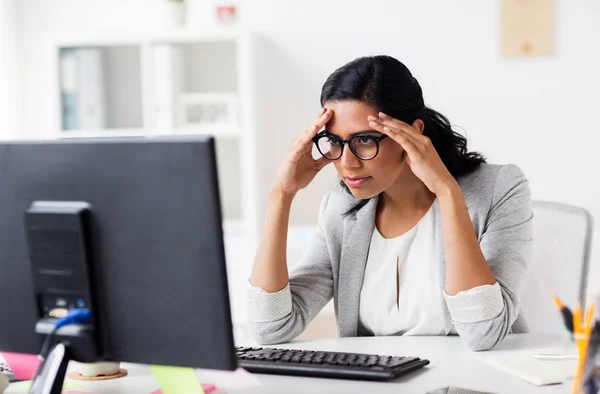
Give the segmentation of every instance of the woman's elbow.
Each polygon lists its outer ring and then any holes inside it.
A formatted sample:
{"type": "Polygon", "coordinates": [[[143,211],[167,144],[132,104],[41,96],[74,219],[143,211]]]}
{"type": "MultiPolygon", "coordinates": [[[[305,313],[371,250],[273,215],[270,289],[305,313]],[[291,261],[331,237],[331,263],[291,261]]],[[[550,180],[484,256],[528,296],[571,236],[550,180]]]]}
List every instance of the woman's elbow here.
{"type": "Polygon", "coordinates": [[[477,352],[490,350],[502,342],[508,333],[509,331],[504,324],[499,325],[497,321],[486,321],[488,322],[472,323],[456,329],[457,330],[463,342],[471,351],[477,352]]]}
{"type": "Polygon", "coordinates": [[[482,336],[484,337],[474,337],[468,338],[464,341],[467,345],[470,350],[476,352],[487,351],[492,349],[501,342],[505,338],[503,337],[482,336]]]}
{"type": "Polygon", "coordinates": [[[248,327],[250,335],[257,344],[262,345],[272,345],[291,342],[294,339],[301,333],[296,331],[298,331],[298,327],[293,324],[288,318],[286,321],[266,322],[257,323],[251,322],[248,327]]]}
{"type": "Polygon", "coordinates": [[[251,333],[251,335],[255,343],[262,346],[275,345],[281,343],[285,343],[286,341],[285,339],[269,333],[251,333]]]}

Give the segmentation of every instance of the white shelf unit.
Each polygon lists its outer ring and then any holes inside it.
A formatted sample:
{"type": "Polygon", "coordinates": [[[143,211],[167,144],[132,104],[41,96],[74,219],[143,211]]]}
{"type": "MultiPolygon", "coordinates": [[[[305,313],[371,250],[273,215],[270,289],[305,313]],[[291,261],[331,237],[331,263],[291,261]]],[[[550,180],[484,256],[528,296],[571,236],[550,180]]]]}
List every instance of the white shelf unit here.
{"type": "Polygon", "coordinates": [[[68,36],[47,38],[51,81],[48,99],[52,109],[52,126],[45,130],[28,134],[24,138],[49,139],[59,138],[144,137],[211,135],[216,138],[218,166],[225,236],[242,237],[250,246],[256,243],[259,232],[257,177],[257,131],[255,119],[255,38],[243,28],[225,27],[212,29],[183,29],[137,32],[108,32],[86,33],[74,32],[68,36]],[[177,100],[186,93],[199,94],[227,94],[235,98],[234,123],[182,125],[177,122],[177,100]],[[65,116],[74,112],[64,111],[68,100],[75,100],[78,117],[65,122],[65,116]],[[92,120],[80,120],[92,112],[92,120]],[[87,59],[81,60],[81,54],[85,52],[87,59]],[[80,57],[66,56],[74,53],[80,57]],[[71,62],[65,66],[65,59],[71,62]]]}

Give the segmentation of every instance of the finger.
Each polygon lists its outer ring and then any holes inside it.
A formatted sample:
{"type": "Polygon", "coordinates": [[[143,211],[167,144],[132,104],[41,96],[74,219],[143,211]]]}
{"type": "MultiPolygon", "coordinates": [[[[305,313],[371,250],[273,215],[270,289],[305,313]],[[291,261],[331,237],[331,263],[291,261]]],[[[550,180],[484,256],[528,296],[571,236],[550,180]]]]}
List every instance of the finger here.
{"type": "Polygon", "coordinates": [[[380,123],[393,129],[399,129],[404,131],[414,137],[421,136],[421,134],[416,131],[412,126],[402,121],[392,117],[382,112],[379,112],[379,117],[369,116],[370,120],[380,123]]]}
{"type": "Polygon", "coordinates": [[[424,147],[421,142],[414,138],[414,136],[408,133],[403,129],[398,127],[394,125],[387,124],[380,120],[378,121],[370,121],[369,123],[371,127],[378,131],[391,136],[390,133],[401,135],[410,141],[414,144],[419,148],[423,148],[424,147]]]}
{"type": "Polygon", "coordinates": [[[399,127],[397,125],[393,125],[382,123],[381,123],[384,128],[397,133],[399,134],[403,134],[407,138],[413,142],[418,148],[422,149],[426,148],[425,147],[424,141],[422,141],[413,133],[408,132],[405,128],[399,127]]]}
{"type": "Polygon", "coordinates": [[[393,130],[386,126],[384,126],[375,122],[370,122],[370,126],[377,131],[387,135],[403,147],[409,154],[413,155],[417,154],[421,154],[421,152],[415,141],[404,132],[400,131],[393,130]]]}
{"type": "Polygon", "coordinates": [[[312,139],[319,129],[317,125],[312,125],[314,126],[308,128],[303,135],[299,136],[296,140],[292,148],[298,155],[303,156],[305,155],[308,156],[312,155],[313,147],[314,144],[312,139]]]}
{"type": "Polygon", "coordinates": [[[316,118],[315,119],[315,123],[327,110],[327,108],[323,107],[320,111],[316,118]]]}
{"type": "Polygon", "coordinates": [[[428,138],[420,133],[411,125],[398,119],[392,117],[382,112],[378,112],[379,119],[383,120],[388,127],[392,126],[396,126],[400,128],[410,134],[418,141],[425,144],[425,140],[428,138]]]}
{"type": "MultiPolygon", "coordinates": [[[[371,119],[375,118],[369,122],[384,127],[386,127],[392,131],[398,133],[402,133],[406,135],[415,145],[421,149],[425,149],[427,141],[420,139],[418,134],[414,132],[409,132],[409,129],[413,128],[409,126],[400,125],[396,123],[389,120],[384,120],[370,116],[368,117],[371,119]]],[[[428,137],[423,137],[426,139],[428,137]]]]}
{"type": "Polygon", "coordinates": [[[324,157],[322,157],[316,160],[317,166],[317,168],[319,171],[329,164],[333,162],[333,161],[328,159],[324,157]]]}
{"type": "Polygon", "coordinates": [[[302,134],[301,139],[300,137],[299,141],[304,144],[308,142],[311,142],[312,138],[318,133],[320,129],[317,124],[313,124],[306,129],[305,130],[302,134]]]}
{"type": "Polygon", "coordinates": [[[290,152],[290,157],[293,162],[299,162],[302,158],[306,158],[310,160],[314,160],[312,154],[312,144],[303,143],[301,139],[298,139],[295,143],[290,152]]]}
{"type": "Polygon", "coordinates": [[[325,112],[319,117],[315,123],[319,128],[320,129],[326,125],[329,121],[333,115],[333,111],[329,109],[325,109],[325,112]]]}
{"type": "Polygon", "coordinates": [[[304,136],[304,142],[307,142],[311,140],[331,118],[334,112],[326,108],[323,113],[312,125],[307,128],[303,134],[304,136]]]}
{"type": "Polygon", "coordinates": [[[382,120],[386,120],[387,121],[396,123],[399,125],[408,125],[408,124],[400,120],[393,117],[382,112],[379,112],[378,114],[378,118],[382,120]]]}
{"type": "Polygon", "coordinates": [[[316,126],[318,132],[321,128],[327,124],[333,115],[333,111],[329,109],[325,108],[321,114],[309,127],[305,129],[306,136],[310,135],[310,139],[316,135],[316,132],[313,131],[316,126]]]}

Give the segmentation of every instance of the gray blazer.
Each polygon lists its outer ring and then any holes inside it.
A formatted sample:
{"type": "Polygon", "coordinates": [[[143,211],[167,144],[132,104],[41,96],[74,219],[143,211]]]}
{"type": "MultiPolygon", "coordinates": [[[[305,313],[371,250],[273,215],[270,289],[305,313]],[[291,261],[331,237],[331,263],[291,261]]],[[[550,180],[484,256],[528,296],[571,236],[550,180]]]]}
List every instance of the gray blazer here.
{"type": "MultiPolygon", "coordinates": [[[[371,199],[369,203],[356,213],[346,217],[343,215],[357,200],[347,192],[342,190],[326,195],[321,204],[317,229],[304,256],[290,271],[289,288],[291,292],[291,312],[284,312],[284,317],[269,321],[250,321],[250,329],[255,339],[262,344],[289,342],[301,333],[306,326],[333,297],[339,333],[343,337],[372,335],[359,323],[359,299],[372,233],[374,229],[377,198],[371,199]]],[[[514,165],[505,166],[484,164],[474,172],[458,179],[477,236],[484,255],[500,286],[504,305],[500,314],[492,319],[474,323],[460,323],[453,320],[445,301],[444,306],[446,335],[457,333],[472,350],[488,350],[500,342],[510,332],[523,332],[527,330],[523,317],[519,316],[521,295],[527,274],[527,267],[531,254],[533,216],[528,182],[520,168],[514,165]]],[[[445,257],[441,223],[441,218],[438,224],[436,248],[441,275],[440,292],[445,290],[445,257]]],[[[249,308],[281,309],[281,300],[277,301],[276,293],[267,294],[267,303],[278,301],[279,305],[259,305],[255,305],[250,301],[249,308]]],[[[439,213],[439,203],[436,199],[433,208],[439,213]]]]}

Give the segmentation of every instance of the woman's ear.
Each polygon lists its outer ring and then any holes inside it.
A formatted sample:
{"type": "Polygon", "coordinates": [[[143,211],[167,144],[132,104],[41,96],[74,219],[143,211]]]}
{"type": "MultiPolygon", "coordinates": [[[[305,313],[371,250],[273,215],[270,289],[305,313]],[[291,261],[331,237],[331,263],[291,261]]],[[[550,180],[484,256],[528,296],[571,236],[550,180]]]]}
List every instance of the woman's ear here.
{"type": "Polygon", "coordinates": [[[420,133],[418,134],[423,134],[424,128],[424,123],[421,119],[417,119],[413,122],[412,127],[420,133]]]}

